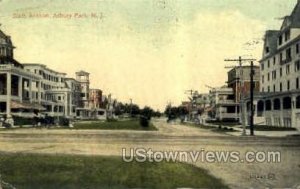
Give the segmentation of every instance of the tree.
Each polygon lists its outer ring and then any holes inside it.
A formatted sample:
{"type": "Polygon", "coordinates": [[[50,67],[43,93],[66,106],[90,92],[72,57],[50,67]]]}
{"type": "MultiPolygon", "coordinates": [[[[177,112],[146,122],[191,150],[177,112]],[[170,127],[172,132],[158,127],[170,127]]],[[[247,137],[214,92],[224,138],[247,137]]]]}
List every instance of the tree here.
{"type": "Polygon", "coordinates": [[[154,113],[154,110],[151,108],[147,106],[145,106],[142,110],[141,108],[140,114],[141,116],[145,116],[146,117],[150,120],[154,113]]]}

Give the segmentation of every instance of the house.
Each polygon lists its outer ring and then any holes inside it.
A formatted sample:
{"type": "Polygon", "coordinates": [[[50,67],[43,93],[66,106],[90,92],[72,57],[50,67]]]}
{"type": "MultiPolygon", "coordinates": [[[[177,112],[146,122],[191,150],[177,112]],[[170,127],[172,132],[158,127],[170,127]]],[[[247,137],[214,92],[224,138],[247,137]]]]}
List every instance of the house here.
{"type": "Polygon", "coordinates": [[[214,88],[210,90],[211,104],[210,103],[211,109],[212,109],[210,114],[211,118],[216,120],[219,121],[235,121],[239,120],[239,113],[238,111],[239,103],[235,101],[234,91],[232,88],[225,86],[217,88],[214,88]]]}

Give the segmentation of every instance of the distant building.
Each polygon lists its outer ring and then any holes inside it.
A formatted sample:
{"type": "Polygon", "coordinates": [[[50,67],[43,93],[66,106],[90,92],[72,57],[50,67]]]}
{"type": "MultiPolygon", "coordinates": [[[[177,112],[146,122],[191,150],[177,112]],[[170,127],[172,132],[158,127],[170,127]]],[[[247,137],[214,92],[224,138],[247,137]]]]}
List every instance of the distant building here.
{"type": "Polygon", "coordinates": [[[89,106],[91,110],[91,117],[100,119],[105,117],[105,107],[103,107],[102,96],[102,91],[99,89],[90,89],[89,92],[89,106]]]}
{"type": "Polygon", "coordinates": [[[82,71],[76,72],[76,79],[80,84],[80,91],[81,103],[78,108],[77,106],[76,112],[76,116],[83,119],[88,118],[91,116],[91,110],[89,104],[89,87],[90,83],[89,78],[89,73],[81,70],[82,71]]]}
{"type": "MultiPolygon", "coordinates": [[[[228,79],[227,81],[228,87],[233,89],[236,103],[237,102],[238,104],[242,98],[242,94],[243,95],[245,96],[250,94],[250,78],[251,66],[242,66],[240,67],[236,67],[232,69],[228,72],[228,79]]],[[[254,81],[254,91],[257,92],[259,91],[260,75],[260,70],[259,66],[254,66],[253,68],[255,72],[253,79],[254,81]]]]}
{"type": "MultiPolygon", "coordinates": [[[[296,127],[300,130],[300,1],[299,1],[290,15],[285,17],[280,30],[267,31],[265,35],[264,44],[263,56],[260,62],[260,68],[261,72],[260,81],[260,92],[255,94],[254,98],[255,112],[255,124],[283,127],[296,127]]],[[[245,115],[245,119],[249,121],[249,113],[245,115]]],[[[249,99],[248,97],[247,105],[249,111],[249,99]]]]}
{"type": "MultiPolygon", "coordinates": [[[[242,117],[243,116],[241,111],[240,111],[242,103],[241,100],[250,94],[250,84],[251,84],[250,80],[251,66],[243,66],[239,67],[236,67],[230,70],[227,75],[228,75],[228,82],[227,80],[228,87],[233,89],[234,97],[234,99],[236,106],[235,110],[238,115],[239,113],[239,118],[238,118],[241,123],[243,122],[242,117]]],[[[259,66],[253,66],[254,74],[253,78],[254,86],[254,92],[259,92],[260,74],[260,70],[259,66]]]]}
{"type": "Polygon", "coordinates": [[[234,121],[239,120],[239,115],[238,110],[239,104],[235,101],[235,97],[233,89],[229,87],[223,86],[224,87],[214,88],[210,90],[211,106],[211,111],[210,115],[213,119],[221,121],[234,121]]]}
{"type": "Polygon", "coordinates": [[[91,109],[96,109],[101,107],[102,101],[102,91],[99,89],[90,89],[89,92],[89,104],[91,109]]]}

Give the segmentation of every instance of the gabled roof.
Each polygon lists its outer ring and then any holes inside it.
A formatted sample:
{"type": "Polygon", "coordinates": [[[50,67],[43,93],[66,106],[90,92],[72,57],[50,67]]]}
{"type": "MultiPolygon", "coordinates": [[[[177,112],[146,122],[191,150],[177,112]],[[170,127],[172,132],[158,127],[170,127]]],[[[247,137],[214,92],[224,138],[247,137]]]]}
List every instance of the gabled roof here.
{"type": "Polygon", "coordinates": [[[1,30],[0,31],[0,37],[5,38],[9,37],[1,30]]]}
{"type": "Polygon", "coordinates": [[[300,28],[300,0],[298,0],[298,1],[291,14],[292,15],[286,16],[285,15],[284,20],[281,27],[281,31],[285,30],[287,28],[300,28]]]}

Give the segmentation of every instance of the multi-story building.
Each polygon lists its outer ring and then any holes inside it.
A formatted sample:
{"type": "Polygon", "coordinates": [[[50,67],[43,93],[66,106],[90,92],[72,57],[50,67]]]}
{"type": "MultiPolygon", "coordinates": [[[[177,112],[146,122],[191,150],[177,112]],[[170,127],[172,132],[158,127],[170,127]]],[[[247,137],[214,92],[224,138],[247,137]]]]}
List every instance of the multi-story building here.
{"type": "Polygon", "coordinates": [[[6,115],[7,121],[13,124],[12,116],[15,115],[32,116],[34,110],[41,110],[45,109],[40,105],[41,100],[41,96],[39,94],[41,90],[41,76],[37,74],[33,74],[25,70],[22,64],[15,60],[13,51],[14,49],[10,36],[5,35],[0,29],[0,114],[6,115]]]}
{"type": "Polygon", "coordinates": [[[99,119],[107,117],[105,115],[105,107],[103,105],[102,98],[102,91],[99,89],[89,89],[89,107],[91,110],[91,117],[99,119]]]}
{"type": "Polygon", "coordinates": [[[65,78],[65,83],[67,88],[69,88],[71,93],[70,94],[70,104],[69,102],[70,108],[70,114],[72,117],[76,117],[76,111],[77,107],[80,107],[82,103],[81,98],[81,89],[80,82],[76,80],[73,78],[65,78]]]}
{"type": "MultiPolygon", "coordinates": [[[[233,89],[235,103],[239,105],[235,105],[235,112],[240,115],[239,116],[239,121],[243,124],[245,123],[243,119],[243,111],[239,111],[243,108],[241,106],[243,105],[242,100],[244,98],[250,94],[250,88],[251,82],[250,80],[251,66],[242,66],[240,67],[235,67],[228,72],[228,82],[227,80],[228,87],[233,89]]],[[[259,92],[260,73],[260,69],[259,66],[253,66],[254,74],[253,76],[254,88],[253,87],[254,92],[259,92]]]]}
{"type": "Polygon", "coordinates": [[[278,30],[267,31],[265,35],[264,44],[263,56],[260,62],[260,68],[261,72],[260,81],[260,93],[256,94],[254,98],[255,110],[255,123],[258,124],[283,127],[296,127],[300,130],[300,0],[299,0],[291,14],[291,15],[285,17],[282,24],[281,28],[278,30]]]}
{"type": "Polygon", "coordinates": [[[235,100],[234,92],[232,88],[225,86],[218,88],[214,88],[210,90],[211,107],[212,109],[210,114],[212,118],[221,121],[235,121],[239,119],[239,114],[237,110],[238,110],[239,105],[235,100]]]}
{"type": "Polygon", "coordinates": [[[89,104],[91,109],[99,109],[101,107],[102,101],[102,91],[99,89],[90,89],[89,92],[89,104]]]}
{"type": "Polygon", "coordinates": [[[80,94],[81,99],[81,103],[78,108],[77,106],[76,113],[77,114],[76,116],[83,119],[90,118],[91,114],[91,112],[89,100],[89,87],[90,83],[89,78],[89,73],[81,70],[81,71],[76,72],[76,80],[80,83],[80,87],[81,95],[80,94]]]}
{"type": "MultiPolygon", "coordinates": [[[[243,96],[249,95],[250,91],[250,80],[251,66],[243,66],[239,67],[235,67],[228,72],[228,82],[227,80],[228,87],[232,88],[234,92],[234,97],[236,102],[239,103],[243,96]]],[[[253,66],[254,74],[253,78],[254,84],[254,91],[257,92],[259,91],[260,73],[260,71],[259,66],[253,66]]]]}
{"type": "Polygon", "coordinates": [[[13,51],[15,47],[13,45],[10,36],[5,35],[0,29],[0,116],[7,116],[7,121],[13,124],[13,116],[32,117],[39,112],[54,117],[60,117],[62,116],[70,118],[91,118],[91,110],[92,106],[96,108],[100,107],[102,100],[102,90],[91,90],[95,97],[91,104],[89,96],[90,94],[89,83],[89,73],[82,71],[76,72],[76,79],[70,78],[66,78],[66,74],[50,69],[42,64],[22,64],[15,60],[13,51]]]}
{"type": "MultiPolygon", "coordinates": [[[[39,75],[41,78],[39,82],[40,86],[40,90],[36,94],[41,100],[40,102],[46,109],[44,113],[50,116],[72,116],[69,105],[71,100],[70,96],[71,90],[67,88],[65,82],[65,78],[66,74],[64,73],[58,72],[48,68],[44,65],[40,64],[23,64],[25,70],[30,73],[39,75]]],[[[33,92],[33,98],[35,97],[33,92]]]]}

